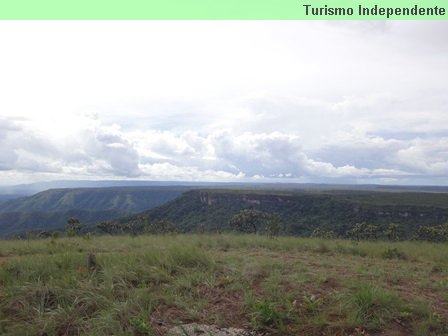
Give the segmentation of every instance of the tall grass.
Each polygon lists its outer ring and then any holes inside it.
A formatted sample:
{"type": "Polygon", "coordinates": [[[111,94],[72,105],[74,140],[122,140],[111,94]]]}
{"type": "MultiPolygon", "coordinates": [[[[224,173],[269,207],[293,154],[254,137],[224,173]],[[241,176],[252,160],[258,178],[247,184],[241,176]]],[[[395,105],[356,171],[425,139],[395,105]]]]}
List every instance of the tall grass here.
{"type": "Polygon", "coordinates": [[[369,284],[364,284],[356,289],[354,293],[350,297],[350,302],[353,312],[353,321],[356,325],[360,324],[365,326],[370,330],[380,331],[381,327],[398,315],[402,306],[399,298],[392,293],[380,287],[369,284]]]}
{"type": "MultiPolygon", "coordinates": [[[[156,333],[157,324],[152,317],[163,316],[165,310],[175,311],[177,315],[169,317],[171,323],[196,320],[214,321],[221,318],[219,309],[208,315],[209,302],[220,302],[221,295],[241,300],[241,315],[247,318],[247,326],[287,334],[291,323],[311,323],[318,318],[320,327],[330,324],[325,318],[327,306],[335,306],[338,300],[332,298],[333,293],[314,295],[325,283],[333,261],[346,261],[366,269],[357,273],[361,276],[370,276],[373,271],[364,265],[374,265],[381,275],[378,281],[390,281],[385,267],[403,262],[409,271],[416,261],[443,277],[448,271],[448,245],[413,242],[361,242],[283,237],[271,238],[262,236],[227,234],[223,235],[99,236],[86,239],[81,237],[20,241],[2,241],[0,249],[0,335],[150,335],[156,333]],[[293,258],[289,263],[280,257],[287,255],[293,258]],[[395,255],[405,256],[405,259],[394,259],[395,255]],[[89,262],[89,255],[94,257],[95,263],[89,262]]],[[[396,294],[379,286],[359,286],[360,282],[355,279],[342,290],[346,311],[355,325],[363,325],[376,330],[401,313],[414,312],[417,308],[404,309],[396,294]]],[[[437,314],[418,315],[426,321],[437,319],[437,314]]],[[[434,289],[441,292],[445,289],[442,278],[434,289]]],[[[407,274],[396,274],[397,281],[407,274]]],[[[294,332],[302,330],[297,326],[294,332]]]]}

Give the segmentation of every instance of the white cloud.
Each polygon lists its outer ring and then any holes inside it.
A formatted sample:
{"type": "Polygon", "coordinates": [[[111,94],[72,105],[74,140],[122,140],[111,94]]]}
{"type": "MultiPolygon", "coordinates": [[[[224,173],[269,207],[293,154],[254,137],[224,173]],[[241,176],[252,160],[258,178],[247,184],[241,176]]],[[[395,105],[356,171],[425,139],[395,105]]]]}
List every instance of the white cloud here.
{"type": "Polygon", "coordinates": [[[274,179],[321,182],[448,183],[448,78],[443,70],[448,68],[448,24],[444,22],[187,22],[31,22],[0,22],[0,74],[0,149],[0,180],[20,182],[38,179],[77,178],[128,178],[178,180],[265,180],[274,179]]]}
{"type": "MultiPolygon", "coordinates": [[[[231,180],[288,179],[309,181],[332,178],[353,180],[359,178],[395,178],[415,174],[427,174],[443,176],[446,172],[448,157],[447,150],[448,138],[421,140],[387,140],[381,137],[355,136],[340,137],[339,142],[326,147],[317,152],[305,150],[300,135],[282,132],[260,133],[245,132],[237,134],[229,130],[220,130],[204,135],[189,131],[178,134],[170,131],[124,131],[118,125],[108,126],[97,122],[94,127],[73,132],[69,139],[62,135],[49,141],[41,131],[23,126],[21,130],[17,125],[8,132],[22,135],[26,130],[27,136],[20,141],[12,141],[8,147],[15,156],[14,163],[2,170],[15,171],[32,174],[47,173],[58,177],[63,176],[111,178],[112,177],[169,180],[231,180]]],[[[10,135],[4,133],[3,138],[9,139],[10,135]]]]}

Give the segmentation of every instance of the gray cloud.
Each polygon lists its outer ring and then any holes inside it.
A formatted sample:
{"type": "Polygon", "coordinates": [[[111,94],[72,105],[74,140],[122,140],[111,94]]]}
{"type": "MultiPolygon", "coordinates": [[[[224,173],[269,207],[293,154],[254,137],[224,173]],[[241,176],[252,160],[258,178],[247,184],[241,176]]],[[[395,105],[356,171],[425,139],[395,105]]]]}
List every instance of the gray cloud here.
{"type": "Polygon", "coordinates": [[[105,163],[102,168],[114,175],[120,176],[133,177],[139,176],[140,173],[138,168],[139,158],[138,154],[131,144],[117,133],[110,133],[106,131],[102,131],[95,135],[92,141],[88,142],[85,147],[85,150],[92,160],[99,160],[105,163]]]}
{"type": "Polygon", "coordinates": [[[448,171],[448,137],[436,137],[424,139],[419,137],[408,139],[385,139],[378,137],[367,136],[362,139],[356,139],[335,145],[325,147],[314,153],[321,159],[336,165],[343,163],[349,164],[358,167],[364,167],[370,170],[378,170],[387,169],[396,172],[396,177],[400,177],[400,175],[411,175],[416,178],[435,177],[446,178],[448,171]]]}
{"type": "Polygon", "coordinates": [[[0,124],[0,143],[2,150],[0,154],[0,170],[13,170],[46,173],[64,173],[64,171],[85,171],[91,174],[102,174],[107,172],[113,175],[128,177],[134,177],[139,175],[138,165],[139,159],[137,152],[133,149],[132,145],[118,134],[106,128],[102,128],[90,130],[78,130],[74,140],[60,139],[53,139],[45,133],[27,126],[26,122],[18,123],[11,119],[4,119],[0,124]]]}
{"type": "Polygon", "coordinates": [[[9,151],[2,151],[2,169],[60,175],[128,177],[158,179],[214,180],[277,179],[288,179],[305,181],[350,182],[358,180],[377,182],[389,178],[396,182],[412,176],[416,179],[430,176],[443,178],[448,170],[448,138],[441,136],[426,138],[396,139],[370,135],[352,134],[338,138],[335,143],[324,145],[316,150],[306,150],[302,137],[297,134],[284,132],[260,133],[245,132],[240,134],[229,130],[219,130],[203,135],[189,131],[178,134],[170,131],[125,131],[116,126],[101,125],[80,131],[74,141],[52,142],[45,138],[45,134],[16,124],[12,129],[9,122],[3,133],[2,142],[9,151]]]}

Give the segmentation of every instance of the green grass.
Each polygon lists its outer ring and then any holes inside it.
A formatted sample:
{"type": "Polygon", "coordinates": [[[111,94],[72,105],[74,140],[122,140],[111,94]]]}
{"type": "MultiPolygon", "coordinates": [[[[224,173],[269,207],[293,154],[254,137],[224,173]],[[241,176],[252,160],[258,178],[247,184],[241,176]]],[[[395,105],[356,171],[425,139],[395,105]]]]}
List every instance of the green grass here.
{"type": "Polygon", "coordinates": [[[192,322],[245,328],[269,335],[337,335],[388,332],[392,335],[448,335],[448,245],[413,242],[353,242],[341,240],[326,240],[286,237],[272,238],[250,235],[177,235],[151,236],[100,236],[22,241],[1,241],[0,250],[0,335],[164,335],[170,327],[192,322]]]}
{"type": "Polygon", "coordinates": [[[402,306],[399,298],[391,292],[379,287],[371,285],[363,285],[358,288],[355,291],[350,297],[351,310],[354,314],[353,321],[355,325],[364,325],[367,329],[374,330],[381,330],[381,327],[398,315],[402,306]]]}

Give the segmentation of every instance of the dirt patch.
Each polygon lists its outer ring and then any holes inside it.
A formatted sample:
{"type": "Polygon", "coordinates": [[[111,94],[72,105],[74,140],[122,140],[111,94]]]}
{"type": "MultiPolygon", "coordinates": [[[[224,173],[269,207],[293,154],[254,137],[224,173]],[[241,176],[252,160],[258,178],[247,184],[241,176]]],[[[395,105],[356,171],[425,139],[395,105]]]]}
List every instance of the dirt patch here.
{"type": "Polygon", "coordinates": [[[0,257],[0,265],[1,265],[11,260],[12,260],[13,257],[0,257]]]}
{"type": "Polygon", "coordinates": [[[405,286],[401,286],[391,287],[399,293],[401,297],[406,298],[412,297],[414,298],[418,298],[430,304],[433,311],[445,319],[448,319],[448,303],[438,293],[433,290],[429,288],[419,288],[417,284],[411,284],[409,283],[405,286]]]}
{"type": "Polygon", "coordinates": [[[328,277],[322,282],[322,286],[324,289],[325,290],[333,290],[339,287],[340,286],[338,280],[332,277],[328,277]]]}
{"type": "Polygon", "coordinates": [[[382,331],[378,333],[370,334],[373,336],[407,336],[412,334],[412,331],[406,328],[400,324],[398,323],[394,323],[384,327],[382,331]]]}
{"type": "Polygon", "coordinates": [[[192,323],[175,327],[168,330],[167,336],[206,336],[210,335],[217,336],[253,336],[257,335],[254,332],[242,329],[236,328],[220,328],[214,325],[208,325],[192,323]]]}
{"type": "Polygon", "coordinates": [[[175,306],[162,304],[157,307],[155,311],[151,315],[151,322],[153,329],[158,336],[166,335],[168,330],[174,326],[180,323],[188,323],[193,322],[184,311],[175,306]]]}
{"type": "Polygon", "coordinates": [[[377,333],[373,333],[368,331],[362,327],[356,327],[356,328],[340,325],[342,326],[332,326],[320,327],[315,325],[311,325],[301,328],[298,333],[299,335],[316,336],[408,336],[413,333],[397,324],[391,324],[386,327],[381,331],[377,333]]]}
{"type": "Polygon", "coordinates": [[[291,331],[288,335],[295,335],[318,336],[373,336],[368,333],[362,328],[353,328],[342,326],[327,326],[307,325],[292,333],[291,331]]]}
{"type": "Polygon", "coordinates": [[[202,320],[204,321],[208,321],[222,325],[238,327],[245,327],[247,324],[248,318],[242,309],[244,298],[244,294],[243,290],[226,289],[218,287],[203,287],[198,290],[198,295],[202,298],[206,299],[208,301],[202,320]]]}
{"type": "Polygon", "coordinates": [[[180,335],[184,336],[193,335],[214,335],[218,336],[223,335],[229,336],[252,335],[256,335],[247,332],[248,318],[242,309],[244,298],[244,294],[243,290],[226,289],[221,287],[208,287],[204,286],[197,289],[197,299],[205,299],[207,303],[200,316],[193,319],[184,311],[173,305],[160,305],[151,315],[151,323],[156,335],[180,335]],[[182,331],[181,326],[187,326],[187,333],[178,333],[182,331]],[[194,326],[198,327],[194,334],[194,326]],[[203,330],[202,334],[199,330],[203,330]]]}

